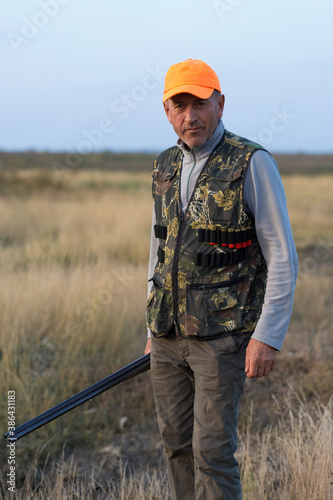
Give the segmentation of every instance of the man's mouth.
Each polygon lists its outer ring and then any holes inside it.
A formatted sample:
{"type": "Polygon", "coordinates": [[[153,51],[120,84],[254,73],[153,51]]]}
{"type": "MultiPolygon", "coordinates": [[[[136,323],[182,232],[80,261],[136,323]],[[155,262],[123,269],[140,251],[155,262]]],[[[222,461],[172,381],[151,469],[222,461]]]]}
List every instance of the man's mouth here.
{"type": "Polygon", "coordinates": [[[196,132],[203,129],[201,128],[203,127],[194,127],[186,129],[186,132],[196,132]]]}

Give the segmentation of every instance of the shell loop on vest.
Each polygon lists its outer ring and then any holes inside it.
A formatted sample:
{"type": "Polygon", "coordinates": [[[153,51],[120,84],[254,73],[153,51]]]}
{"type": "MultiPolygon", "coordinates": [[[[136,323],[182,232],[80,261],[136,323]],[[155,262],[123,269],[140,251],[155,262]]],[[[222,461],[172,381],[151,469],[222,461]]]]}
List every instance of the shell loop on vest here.
{"type": "Polygon", "coordinates": [[[253,237],[253,231],[251,227],[232,228],[222,227],[218,230],[215,226],[213,229],[199,228],[198,231],[198,241],[201,242],[208,243],[212,245],[220,245],[224,247],[240,249],[251,245],[253,237]]]}
{"type": "Polygon", "coordinates": [[[155,224],[154,227],[154,229],[155,237],[161,239],[166,239],[167,237],[167,227],[165,226],[155,224]]]}

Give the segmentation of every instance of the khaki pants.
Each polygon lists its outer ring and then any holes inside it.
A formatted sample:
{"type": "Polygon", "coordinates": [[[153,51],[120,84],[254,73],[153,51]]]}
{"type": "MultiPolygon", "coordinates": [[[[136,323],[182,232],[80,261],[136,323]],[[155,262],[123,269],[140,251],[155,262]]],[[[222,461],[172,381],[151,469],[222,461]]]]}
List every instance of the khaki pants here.
{"type": "Polygon", "coordinates": [[[250,336],[230,336],[218,339],[205,341],[181,338],[171,331],[166,338],[152,339],[151,364],[152,382],[159,427],[167,459],[170,484],[173,499],[182,500],[241,500],[241,490],[238,463],[234,456],[237,445],[237,429],[239,401],[242,394],[245,380],[245,352],[250,336]]]}

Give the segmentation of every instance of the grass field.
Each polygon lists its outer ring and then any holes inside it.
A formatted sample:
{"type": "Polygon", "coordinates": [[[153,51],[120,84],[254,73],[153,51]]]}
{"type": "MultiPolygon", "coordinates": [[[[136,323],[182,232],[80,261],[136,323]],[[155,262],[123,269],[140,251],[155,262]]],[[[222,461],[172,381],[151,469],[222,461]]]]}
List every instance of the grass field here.
{"type": "MultiPolygon", "coordinates": [[[[5,166],[0,170],[0,251],[1,273],[0,287],[1,307],[0,323],[1,343],[0,358],[2,431],[6,432],[8,391],[13,390],[16,396],[16,425],[22,423],[142,355],[146,338],[144,317],[147,285],[147,266],[152,205],[150,176],[147,168],[61,171],[61,177],[51,168],[32,168],[10,169],[5,166]]],[[[323,170],[320,175],[313,175],[314,164],[310,175],[292,174],[283,177],[295,240],[299,255],[299,278],[296,290],[294,310],[288,334],[274,372],[266,379],[248,381],[242,402],[238,458],[240,462],[245,500],[263,499],[280,500],[329,499],[332,479],[332,379],[333,357],[332,347],[333,221],[333,176],[323,170]]],[[[16,446],[17,498],[86,498],[167,499],[167,482],[156,425],[149,377],[146,373],[82,406],[23,439],[16,446]]],[[[2,477],[6,475],[8,452],[4,441],[1,449],[2,477]]],[[[4,478],[0,498],[6,498],[6,484],[4,478]]]]}

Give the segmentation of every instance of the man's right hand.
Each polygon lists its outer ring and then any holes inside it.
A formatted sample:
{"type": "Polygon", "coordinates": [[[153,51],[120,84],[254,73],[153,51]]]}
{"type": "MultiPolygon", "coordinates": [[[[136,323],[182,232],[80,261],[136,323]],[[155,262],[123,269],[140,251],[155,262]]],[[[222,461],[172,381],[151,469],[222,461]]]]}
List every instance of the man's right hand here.
{"type": "Polygon", "coordinates": [[[151,351],[151,338],[148,338],[144,353],[145,355],[150,353],[151,351]]]}

